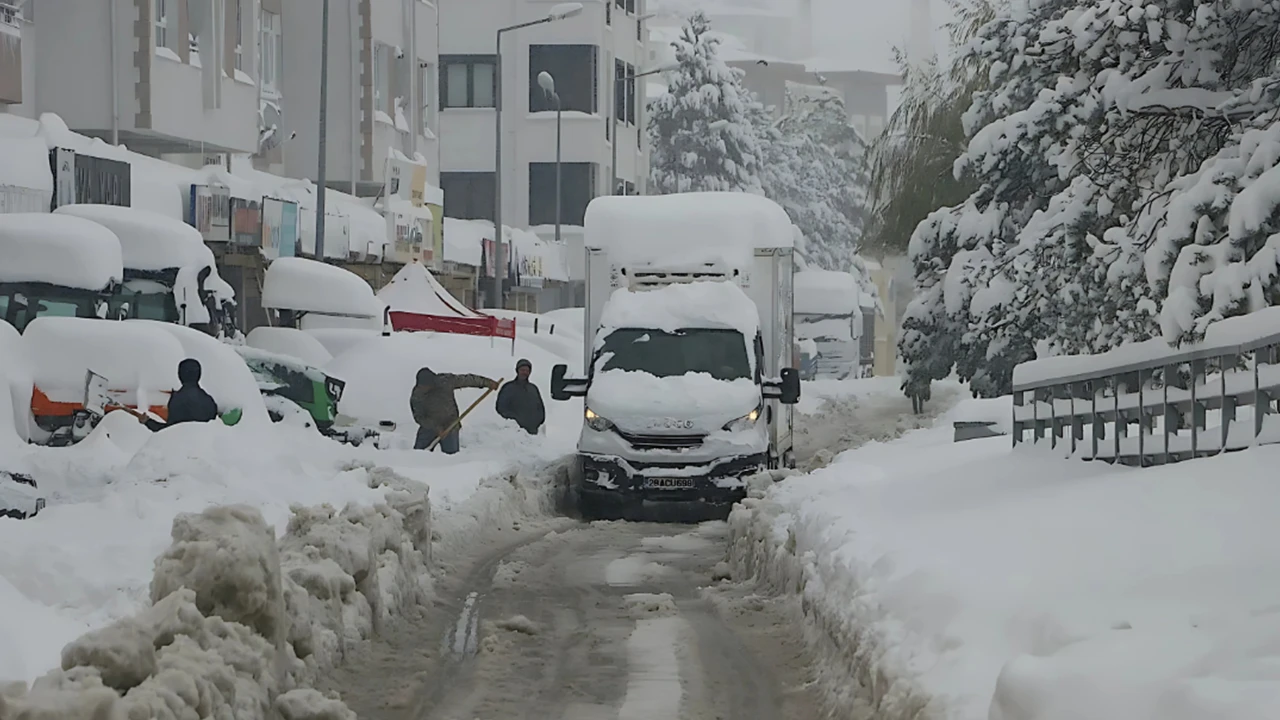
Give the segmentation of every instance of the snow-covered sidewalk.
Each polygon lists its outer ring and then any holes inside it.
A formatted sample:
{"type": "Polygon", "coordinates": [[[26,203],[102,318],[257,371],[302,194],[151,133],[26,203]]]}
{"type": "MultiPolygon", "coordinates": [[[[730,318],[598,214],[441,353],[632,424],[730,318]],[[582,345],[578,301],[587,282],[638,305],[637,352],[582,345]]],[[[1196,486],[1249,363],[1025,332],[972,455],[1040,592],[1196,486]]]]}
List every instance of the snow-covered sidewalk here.
{"type": "Polygon", "coordinates": [[[1052,457],[1028,447],[1012,451],[1007,437],[953,443],[949,415],[938,426],[851,450],[823,469],[782,481],[732,515],[732,558],[737,577],[754,576],[779,592],[799,594],[812,647],[823,657],[829,700],[845,710],[872,705],[875,717],[974,720],[1159,720],[1274,717],[1280,707],[1280,528],[1274,520],[1280,489],[1273,475],[1280,448],[1269,447],[1163,468],[1137,470],[1052,457]]]}

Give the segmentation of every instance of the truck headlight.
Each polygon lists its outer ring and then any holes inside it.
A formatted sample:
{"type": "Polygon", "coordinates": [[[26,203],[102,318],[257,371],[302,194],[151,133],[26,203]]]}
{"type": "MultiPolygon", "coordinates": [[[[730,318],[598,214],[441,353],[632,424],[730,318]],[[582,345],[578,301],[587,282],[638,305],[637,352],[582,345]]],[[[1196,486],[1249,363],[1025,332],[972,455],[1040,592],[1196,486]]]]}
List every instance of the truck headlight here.
{"type": "Polygon", "coordinates": [[[749,413],[726,424],[723,429],[730,432],[736,432],[748,430],[754,426],[761,414],[761,407],[758,407],[749,413]]]}
{"type": "Polygon", "coordinates": [[[590,408],[586,408],[585,413],[585,422],[590,428],[596,431],[603,432],[612,429],[613,423],[594,412],[590,408]]]}

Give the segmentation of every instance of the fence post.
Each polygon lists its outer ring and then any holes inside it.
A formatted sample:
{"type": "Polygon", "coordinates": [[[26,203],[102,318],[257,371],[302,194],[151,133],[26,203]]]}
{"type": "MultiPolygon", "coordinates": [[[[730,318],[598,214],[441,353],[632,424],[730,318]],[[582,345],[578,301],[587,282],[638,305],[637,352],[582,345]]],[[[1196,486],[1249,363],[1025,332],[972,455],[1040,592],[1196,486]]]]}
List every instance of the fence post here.
{"type": "Polygon", "coordinates": [[[1169,366],[1164,366],[1162,370],[1162,406],[1161,410],[1163,438],[1164,444],[1161,465],[1167,465],[1170,461],[1170,412],[1168,396],[1168,392],[1171,375],[1169,366]]]}
{"type": "Polygon", "coordinates": [[[1234,366],[1237,355],[1223,356],[1219,361],[1220,381],[1220,401],[1221,425],[1220,454],[1227,452],[1230,425],[1235,418],[1235,406],[1236,400],[1234,396],[1228,397],[1227,392],[1227,382],[1226,361],[1229,356],[1234,366]]]}
{"type": "Polygon", "coordinates": [[[1021,439],[1022,429],[1018,417],[1019,413],[1018,411],[1023,405],[1024,390],[1014,390],[1012,397],[1012,425],[1012,443],[1013,447],[1017,446],[1021,439]]]}
{"type": "Polygon", "coordinates": [[[1094,381],[1090,380],[1088,386],[1091,398],[1091,412],[1090,416],[1091,432],[1091,460],[1096,460],[1098,452],[1098,443],[1100,428],[1098,421],[1097,402],[1098,389],[1095,385],[1094,381]]]}
{"type": "Polygon", "coordinates": [[[1118,375],[1112,375],[1113,391],[1113,402],[1115,415],[1113,421],[1113,442],[1114,450],[1113,463],[1120,462],[1120,439],[1123,431],[1127,436],[1127,422],[1125,422],[1121,415],[1119,400],[1120,396],[1120,383],[1118,375]]]}
{"type": "Polygon", "coordinates": [[[1252,354],[1252,368],[1254,392],[1254,437],[1255,443],[1262,433],[1263,421],[1269,409],[1269,400],[1263,396],[1260,386],[1259,372],[1258,368],[1259,358],[1262,348],[1255,348],[1252,354]]]}

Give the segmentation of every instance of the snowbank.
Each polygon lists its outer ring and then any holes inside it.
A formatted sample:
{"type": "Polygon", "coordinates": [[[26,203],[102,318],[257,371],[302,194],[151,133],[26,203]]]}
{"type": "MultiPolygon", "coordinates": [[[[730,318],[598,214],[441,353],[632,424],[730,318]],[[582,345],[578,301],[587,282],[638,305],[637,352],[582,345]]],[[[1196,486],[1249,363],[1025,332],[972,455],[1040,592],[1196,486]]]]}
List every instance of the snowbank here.
{"type": "Polygon", "coordinates": [[[848,315],[859,311],[862,297],[856,280],[850,273],[815,269],[796,272],[794,276],[794,313],[799,314],[831,314],[848,315]]]}
{"type": "Polygon", "coordinates": [[[731,519],[731,558],[738,577],[753,576],[773,590],[799,595],[829,701],[844,716],[856,708],[876,717],[1017,720],[1107,720],[1271,717],[1280,694],[1280,624],[1275,606],[1280,545],[1272,509],[1280,498],[1273,476],[1280,449],[1269,447],[1161,468],[1134,470],[1053,458],[1034,450],[1012,452],[1006,437],[954,444],[945,425],[851,451],[812,475],[789,477],[735,511],[731,519]]]}
{"type": "MultiPolygon", "coordinates": [[[[602,329],[632,328],[661,330],[669,333],[686,328],[710,328],[735,330],[752,339],[759,330],[759,319],[755,305],[742,289],[731,283],[721,282],[697,282],[685,284],[676,284],[648,290],[634,291],[624,288],[614,291],[602,312],[600,323],[602,329]]],[[[597,339],[604,335],[597,332],[597,339]]]]}
{"type": "Polygon", "coordinates": [[[270,309],[283,309],[315,313],[381,320],[384,304],[375,297],[372,289],[361,277],[345,269],[309,259],[296,257],[283,257],[272,261],[266,272],[262,297],[262,307],[270,309]]]}
{"type": "Polygon", "coordinates": [[[588,207],[585,222],[587,247],[608,250],[611,262],[634,264],[661,260],[665,266],[676,261],[682,267],[694,267],[711,263],[749,269],[754,261],[754,248],[789,248],[794,246],[794,236],[790,219],[781,207],[764,197],[743,193],[703,192],[648,196],[605,196],[594,199],[588,207]]]}
{"type": "Polygon", "coordinates": [[[24,344],[31,359],[35,384],[53,401],[82,402],[84,398],[86,374],[90,370],[107,379],[110,389],[123,391],[120,400],[130,406],[139,400],[149,405],[163,404],[168,401],[165,393],[178,387],[177,366],[187,355],[183,346],[173,335],[144,322],[125,322],[69,317],[40,317],[28,324],[23,335],[24,344]]]}
{"type": "Polygon", "coordinates": [[[0,213],[0,255],[4,260],[0,265],[0,283],[44,282],[71,288],[99,291],[122,280],[123,268],[121,244],[115,234],[101,225],[84,219],[45,213],[0,213]]]}
{"type": "Polygon", "coordinates": [[[289,356],[304,363],[320,368],[332,359],[332,355],[319,340],[309,333],[293,328],[261,326],[250,331],[246,339],[246,344],[250,347],[281,355],[289,356]]]}
{"type": "Polygon", "coordinates": [[[118,239],[121,246],[124,266],[131,269],[149,271],[183,267],[199,264],[203,265],[212,264],[213,257],[198,231],[189,225],[150,211],[108,205],[75,204],[58,207],[53,214],[83,218],[108,228],[118,239]]]}
{"type": "MultiPolygon", "coordinates": [[[[371,507],[348,506],[339,513],[331,507],[295,508],[281,541],[259,511],[244,505],[216,506],[195,514],[179,514],[173,521],[170,547],[157,559],[149,591],[152,607],[79,637],[61,650],[61,667],[37,679],[30,690],[0,700],[0,717],[30,717],[24,713],[65,711],[71,702],[99,709],[99,717],[143,715],[156,718],[208,717],[263,718],[320,716],[298,711],[314,703],[319,693],[307,689],[319,672],[340,662],[349,644],[369,638],[392,617],[430,599],[431,512],[425,488],[382,468],[355,467],[348,473],[386,498],[371,507]]],[[[330,700],[330,711],[345,707],[330,700]]]]}

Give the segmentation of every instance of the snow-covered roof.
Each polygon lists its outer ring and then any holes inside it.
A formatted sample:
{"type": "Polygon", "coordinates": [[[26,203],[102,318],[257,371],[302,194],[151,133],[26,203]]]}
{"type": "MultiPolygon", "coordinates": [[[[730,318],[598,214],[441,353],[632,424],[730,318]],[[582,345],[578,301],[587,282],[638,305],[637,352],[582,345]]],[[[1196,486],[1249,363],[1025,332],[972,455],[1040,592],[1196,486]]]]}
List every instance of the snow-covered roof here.
{"type": "Polygon", "coordinates": [[[262,296],[262,307],[270,309],[283,309],[333,315],[381,319],[384,305],[374,294],[372,288],[358,275],[342,268],[306,258],[294,257],[282,257],[271,262],[266,271],[262,296]]]}
{"type": "Polygon", "coordinates": [[[755,304],[736,284],[725,282],[696,282],[669,285],[653,289],[635,291],[624,288],[614,291],[602,312],[600,323],[602,328],[632,328],[662,330],[668,332],[688,328],[711,328],[736,330],[752,338],[759,329],[759,318],[755,304]]]}
{"type": "Polygon", "coordinates": [[[31,358],[35,385],[56,401],[82,401],[84,397],[86,372],[91,370],[107,379],[110,388],[132,392],[140,388],[156,392],[146,400],[151,404],[163,404],[167,399],[159,392],[178,388],[177,366],[187,355],[181,342],[173,335],[149,324],[69,317],[38,317],[28,324],[23,333],[24,342],[31,358]]]}
{"type": "Polygon", "coordinates": [[[116,235],[121,245],[124,267],[137,270],[156,270],[212,265],[214,261],[212,253],[204,243],[201,234],[192,226],[157,213],[134,208],[95,204],[74,204],[58,207],[53,214],[79,217],[106,227],[116,235]]]}
{"type": "Polygon", "coordinates": [[[322,366],[332,359],[332,354],[312,335],[296,328],[283,327],[260,326],[247,333],[246,342],[249,347],[266,352],[295,358],[301,362],[318,367],[322,366]]]}
{"type": "Polygon", "coordinates": [[[860,308],[862,294],[854,277],[850,273],[817,269],[796,272],[794,276],[794,312],[802,314],[851,314],[860,308]]]}
{"type": "Polygon", "coordinates": [[[0,283],[41,282],[73,288],[98,291],[122,280],[123,268],[121,245],[116,235],[104,226],[81,218],[45,213],[0,213],[0,283]]]}
{"type": "Polygon", "coordinates": [[[401,268],[387,285],[377,293],[377,297],[392,310],[417,314],[450,317],[479,318],[484,316],[467,307],[455,298],[439,283],[425,266],[415,260],[401,268]]]}
{"type": "Polygon", "coordinates": [[[794,248],[795,234],[790,219],[780,206],[767,198],[745,193],[701,192],[651,196],[604,196],[591,201],[586,213],[586,247],[607,250],[614,262],[690,266],[724,264],[734,267],[747,267],[753,261],[755,248],[794,248]]]}

